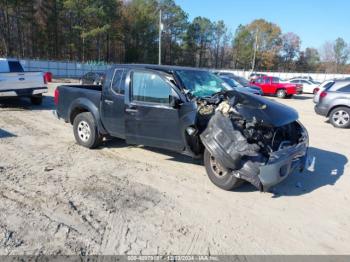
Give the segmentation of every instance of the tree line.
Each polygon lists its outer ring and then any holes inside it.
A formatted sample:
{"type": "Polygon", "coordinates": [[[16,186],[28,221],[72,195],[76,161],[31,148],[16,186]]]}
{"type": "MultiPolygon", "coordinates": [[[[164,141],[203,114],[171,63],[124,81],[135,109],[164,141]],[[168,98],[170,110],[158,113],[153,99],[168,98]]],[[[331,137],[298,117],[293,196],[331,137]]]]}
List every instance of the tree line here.
{"type": "Polygon", "coordinates": [[[341,37],[332,42],[326,42],[320,50],[311,47],[301,50],[301,38],[293,32],[282,33],[280,26],[262,19],[257,19],[246,25],[240,25],[233,34],[223,21],[213,21],[204,17],[197,17],[190,21],[186,12],[172,0],[11,0],[0,0],[0,56],[4,57],[35,58],[56,60],[101,61],[112,63],[158,63],[158,54],[159,10],[162,10],[162,64],[218,68],[227,68],[263,71],[275,70],[284,71],[350,73],[349,58],[349,46],[341,37]]]}

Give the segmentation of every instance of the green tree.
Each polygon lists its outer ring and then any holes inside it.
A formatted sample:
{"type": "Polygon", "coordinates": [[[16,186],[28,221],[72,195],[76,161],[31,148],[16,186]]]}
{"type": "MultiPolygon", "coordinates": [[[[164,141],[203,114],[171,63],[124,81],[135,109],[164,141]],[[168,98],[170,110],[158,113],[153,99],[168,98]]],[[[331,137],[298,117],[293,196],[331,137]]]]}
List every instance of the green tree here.
{"type": "Polygon", "coordinates": [[[212,41],[213,35],[213,24],[209,19],[201,17],[196,17],[193,21],[189,26],[185,39],[186,43],[186,48],[187,64],[194,66],[203,67],[207,66],[209,61],[209,48],[212,41]]]}
{"type": "Polygon", "coordinates": [[[236,33],[233,43],[234,55],[234,63],[239,67],[246,69],[251,68],[251,64],[254,54],[255,45],[257,47],[256,64],[256,68],[259,69],[269,70],[275,68],[278,55],[281,48],[281,29],[275,24],[268,22],[263,19],[258,19],[245,26],[239,26],[236,33]]]}
{"type": "Polygon", "coordinates": [[[349,48],[347,44],[344,40],[343,38],[338,38],[335,40],[334,47],[334,55],[336,68],[336,72],[338,72],[342,71],[342,69],[347,62],[349,58],[349,52],[350,52],[349,48]]]}
{"type": "Polygon", "coordinates": [[[162,61],[166,64],[176,64],[181,63],[182,51],[182,46],[184,41],[185,33],[188,27],[188,15],[181,8],[181,7],[175,4],[174,0],[162,0],[160,3],[160,7],[162,11],[162,22],[164,26],[163,30],[162,39],[162,52],[163,56],[162,61]]]}
{"type": "Polygon", "coordinates": [[[158,2],[154,0],[132,0],[128,2],[125,2],[123,12],[123,32],[125,55],[125,61],[130,62],[157,63],[158,51],[157,47],[158,45],[158,2]]]}
{"type": "Polygon", "coordinates": [[[295,69],[294,66],[295,58],[299,55],[301,42],[300,37],[294,33],[290,32],[287,33],[282,35],[281,39],[282,43],[281,54],[284,64],[284,69],[286,70],[290,70],[295,69]]]}

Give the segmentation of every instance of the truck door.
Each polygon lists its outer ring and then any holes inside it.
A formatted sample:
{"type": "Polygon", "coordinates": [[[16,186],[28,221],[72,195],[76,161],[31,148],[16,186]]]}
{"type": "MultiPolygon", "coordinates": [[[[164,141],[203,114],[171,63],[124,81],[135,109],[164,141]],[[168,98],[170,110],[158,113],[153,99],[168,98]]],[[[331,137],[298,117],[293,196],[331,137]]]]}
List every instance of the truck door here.
{"type": "Polygon", "coordinates": [[[275,87],[272,82],[271,79],[272,81],[271,77],[265,77],[264,80],[264,84],[263,84],[267,94],[274,94],[275,92],[275,87]]]}
{"type": "Polygon", "coordinates": [[[182,138],[179,115],[179,111],[170,104],[173,98],[179,99],[176,89],[165,77],[163,74],[150,70],[135,70],[130,73],[130,83],[129,94],[127,98],[125,113],[126,139],[127,143],[132,144],[137,144],[167,149],[175,151],[182,151],[184,148],[184,142],[182,138]]]}
{"type": "Polygon", "coordinates": [[[104,126],[110,135],[121,138],[125,138],[125,120],[124,116],[125,104],[125,90],[127,70],[122,68],[117,68],[109,75],[112,75],[111,79],[107,79],[103,87],[102,99],[101,104],[101,113],[104,126]]]}

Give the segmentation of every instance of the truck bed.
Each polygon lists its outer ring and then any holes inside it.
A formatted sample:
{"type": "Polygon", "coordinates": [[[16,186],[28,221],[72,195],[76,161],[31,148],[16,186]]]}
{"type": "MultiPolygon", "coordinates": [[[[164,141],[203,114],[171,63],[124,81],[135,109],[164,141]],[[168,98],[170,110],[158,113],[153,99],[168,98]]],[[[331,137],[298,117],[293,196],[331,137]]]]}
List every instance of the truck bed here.
{"type": "Polygon", "coordinates": [[[58,87],[59,95],[59,101],[57,105],[57,112],[59,117],[64,119],[66,122],[70,122],[70,118],[71,110],[76,102],[82,103],[87,105],[92,103],[96,108],[100,107],[101,96],[102,92],[102,86],[92,85],[63,85],[58,87]]]}

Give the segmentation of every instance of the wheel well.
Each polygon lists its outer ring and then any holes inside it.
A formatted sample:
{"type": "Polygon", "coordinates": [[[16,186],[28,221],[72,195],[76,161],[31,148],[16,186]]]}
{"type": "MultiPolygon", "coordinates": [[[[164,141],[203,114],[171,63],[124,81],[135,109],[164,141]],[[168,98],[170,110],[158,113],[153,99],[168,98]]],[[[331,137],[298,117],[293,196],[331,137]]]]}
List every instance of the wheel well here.
{"type": "Polygon", "coordinates": [[[76,108],[71,112],[70,117],[70,123],[73,124],[75,117],[81,113],[85,112],[89,112],[90,111],[86,109],[81,107],[78,107],[76,108]]]}
{"type": "Polygon", "coordinates": [[[329,117],[332,111],[337,108],[344,107],[350,109],[350,107],[345,105],[337,105],[333,107],[328,111],[327,116],[328,117],[329,117]]]}
{"type": "Polygon", "coordinates": [[[286,91],[286,89],[284,88],[277,88],[276,93],[280,90],[286,91]]]}

